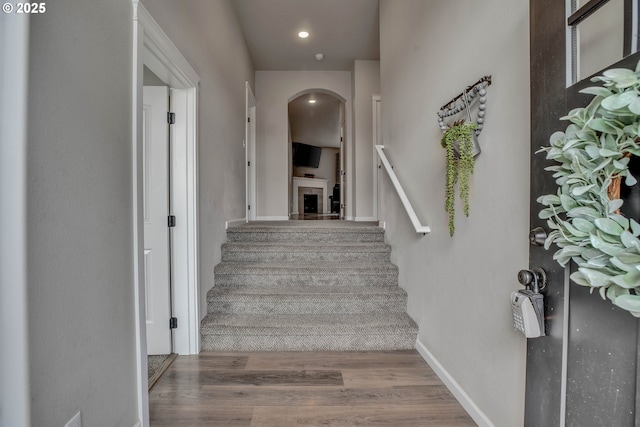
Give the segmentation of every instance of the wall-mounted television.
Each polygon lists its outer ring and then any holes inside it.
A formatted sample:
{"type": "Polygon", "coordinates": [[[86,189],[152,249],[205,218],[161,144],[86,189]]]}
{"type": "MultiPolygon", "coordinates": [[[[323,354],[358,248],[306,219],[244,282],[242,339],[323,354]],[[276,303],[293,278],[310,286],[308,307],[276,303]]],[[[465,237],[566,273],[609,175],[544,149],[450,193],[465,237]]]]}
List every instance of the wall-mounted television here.
{"type": "Polygon", "coordinates": [[[302,143],[296,142],[292,142],[293,160],[293,165],[296,166],[301,167],[318,168],[321,156],[322,148],[302,143]]]}

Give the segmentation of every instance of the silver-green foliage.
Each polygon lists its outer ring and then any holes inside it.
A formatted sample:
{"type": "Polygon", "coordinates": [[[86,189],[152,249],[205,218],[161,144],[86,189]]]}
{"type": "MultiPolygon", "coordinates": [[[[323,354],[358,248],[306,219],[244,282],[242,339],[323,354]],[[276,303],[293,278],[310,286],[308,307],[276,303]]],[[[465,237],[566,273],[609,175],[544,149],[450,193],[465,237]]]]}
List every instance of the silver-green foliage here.
{"type": "Polygon", "coordinates": [[[455,231],[455,185],[459,180],[459,185],[460,197],[464,204],[464,212],[465,216],[469,217],[469,179],[474,170],[473,141],[472,133],[477,128],[477,124],[473,123],[456,123],[447,130],[444,134],[441,141],[442,147],[446,149],[446,173],[447,171],[445,186],[445,210],[448,214],[449,221],[448,221],[450,236],[453,236],[455,231]],[[456,155],[454,145],[458,141],[458,147],[459,155],[456,155]]]}
{"type": "Polygon", "coordinates": [[[607,298],[636,317],[640,316],[640,223],[616,213],[624,203],[621,199],[610,200],[607,191],[614,178],[621,177],[628,186],[636,185],[636,180],[628,169],[629,159],[628,154],[640,156],[640,62],[634,71],[627,69],[611,69],[591,80],[602,82],[602,87],[590,87],[580,91],[595,96],[587,107],[572,110],[563,119],[571,122],[564,132],[556,132],[550,137],[549,146],[541,149],[548,158],[560,163],[544,169],[552,172],[558,186],[557,194],[543,195],[536,200],[546,207],[539,212],[539,217],[546,220],[551,230],[544,246],[548,249],[554,243],[560,248],[553,256],[563,267],[572,259],[579,269],[570,276],[576,284],[598,289],[603,299],[607,298]]]}

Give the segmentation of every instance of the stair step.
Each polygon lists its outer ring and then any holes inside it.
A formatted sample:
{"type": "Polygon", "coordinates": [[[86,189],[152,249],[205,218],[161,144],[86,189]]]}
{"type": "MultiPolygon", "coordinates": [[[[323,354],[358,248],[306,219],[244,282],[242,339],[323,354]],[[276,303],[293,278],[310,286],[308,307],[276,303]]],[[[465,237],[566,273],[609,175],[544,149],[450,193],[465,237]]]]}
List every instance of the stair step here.
{"type": "Polygon", "coordinates": [[[260,242],[324,242],[329,243],[352,242],[384,242],[384,230],[377,226],[369,223],[338,222],[334,225],[320,224],[324,221],[283,221],[270,224],[260,223],[251,223],[236,227],[230,227],[227,231],[227,239],[231,242],[243,241],[260,242]]]}
{"type": "Polygon", "coordinates": [[[301,286],[297,287],[285,286],[261,287],[232,286],[230,287],[214,287],[207,294],[208,312],[218,314],[341,314],[368,313],[405,313],[407,296],[405,291],[398,287],[333,286],[301,286]]]}
{"type": "Polygon", "coordinates": [[[222,261],[239,262],[305,262],[316,261],[325,262],[330,261],[353,262],[369,261],[390,262],[390,246],[382,242],[348,243],[317,243],[313,244],[305,243],[278,242],[274,243],[242,242],[229,242],[222,245],[222,261]]]}
{"type": "Polygon", "coordinates": [[[337,351],[356,350],[364,351],[414,349],[418,326],[406,313],[407,293],[398,286],[398,269],[390,260],[391,247],[384,242],[384,231],[374,223],[359,223],[343,221],[284,221],[280,222],[254,222],[227,229],[228,242],[222,246],[222,262],[214,267],[214,287],[207,293],[208,313],[201,323],[202,350],[239,351],[337,351]]]}
{"type": "Polygon", "coordinates": [[[201,338],[203,350],[233,351],[309,351],[386,350],[414,349],[418,329],[416,323],[406,314],[332,314],[322,315],[318,314],[296,315],[221,315],[207,314],[201,325],[201,338]]]}
{"type": "Polygon", "coordinates": [[[215,282],[216,286],[250,285],[257,286],[289,285],[308,286],[345,285],[368,286],[398,286],[398,267],[389,262],[383,263],[360,262],[356,263],[330,262],[300,263],[262,263],[240,262],[223,262],[214,267],[215,282]]]}

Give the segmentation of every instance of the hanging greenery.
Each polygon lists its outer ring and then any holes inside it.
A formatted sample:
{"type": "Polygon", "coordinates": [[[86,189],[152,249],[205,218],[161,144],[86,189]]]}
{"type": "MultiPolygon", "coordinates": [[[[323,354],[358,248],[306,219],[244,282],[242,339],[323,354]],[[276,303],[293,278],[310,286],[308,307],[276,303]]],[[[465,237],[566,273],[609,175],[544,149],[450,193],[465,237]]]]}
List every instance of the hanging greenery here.
{"type": "Polygon", "coordinates": [[[448,214],[450,236],[453,236],[455,231],[455,185],[458,180],[459,183],[460,198],[464,201],[464,212],[465,216],[469,216],[469,178],[473,171],[474,167],[473,144],[472,134],[478,125],[474,123],[455,122],[450,128],[446,130],[441,141],[442,146],[446,149],[446,175],[445,198],[445,210],[448,214]]]}
{"type": "Polygon", "coordinates": [[[556,132],[550,137],[549,146],[539,150],[546,153],[546,158],[559,163],[544,169],[552,172],[558,186],[557,193],[541,196],[536,200],[546,207],[539,212],[539,218],[547,220],[550,231],[545,243],[547,250],[554,243],[560,248],[553,256],[562,267],[573,260],[579,269],[570,276],[576,284],[599,290],[601,297],[640,318],[640,224],[634,219],[619,214],[623,201],[609,191],[624,179],[627,186],[637,185],[636,179],[629,171],[630,155],[640,156],[640,62],[635,71],[627,69],[611,69],[591,80],[602,82],[602,87],[589,87],[580,92],[595,96],[587,107],[572,110],[562,119],[571,122],[564,132],[556,132]]]}

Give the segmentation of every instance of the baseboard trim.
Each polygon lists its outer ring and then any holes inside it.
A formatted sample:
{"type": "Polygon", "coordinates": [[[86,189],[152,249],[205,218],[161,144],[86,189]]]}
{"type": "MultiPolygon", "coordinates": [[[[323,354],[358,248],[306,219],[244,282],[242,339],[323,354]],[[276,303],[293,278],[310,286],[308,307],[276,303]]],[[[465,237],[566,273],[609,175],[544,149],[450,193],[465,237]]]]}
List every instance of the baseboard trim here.
{"type": "Polygon", "coordinates": [[[142,427],[142,424],[140,420],[139,419],[133,427],[142,427]]]}
{"type": "Polygon", "coordinates": [[[366,222],[377,221],[377,218],[373,217],[356,217],[355,220],[357,222],[366,222]]]}
{"type": "Polygon", "coordinates": [[[379,220],[379,227],[383,229],[384,230],[386,230],[386,222],[381,220],[380,222],[379,220]]]}
{"type": "Polygon", "coordinates": [[[470,397],[438,360],[433,355],[419,339],[416,342],[416,349],[458,401],[478,425],[480,427],[496,427],[491,421],[480,409],[470,397]]]}
{"type": "Polygon", "coordinates": [[[276,221],[289,220],[289,217],[287,216],[259,216],[258,215],[257,220],[266,221],[276,221]]]}
{"type": "Polygon", "coordinates": [[[229,220],[225,222],[225,229],[229,229],[228,228],[241,225],[247,222],[246,218],[238,218],[240,219],[229,220]]]}

